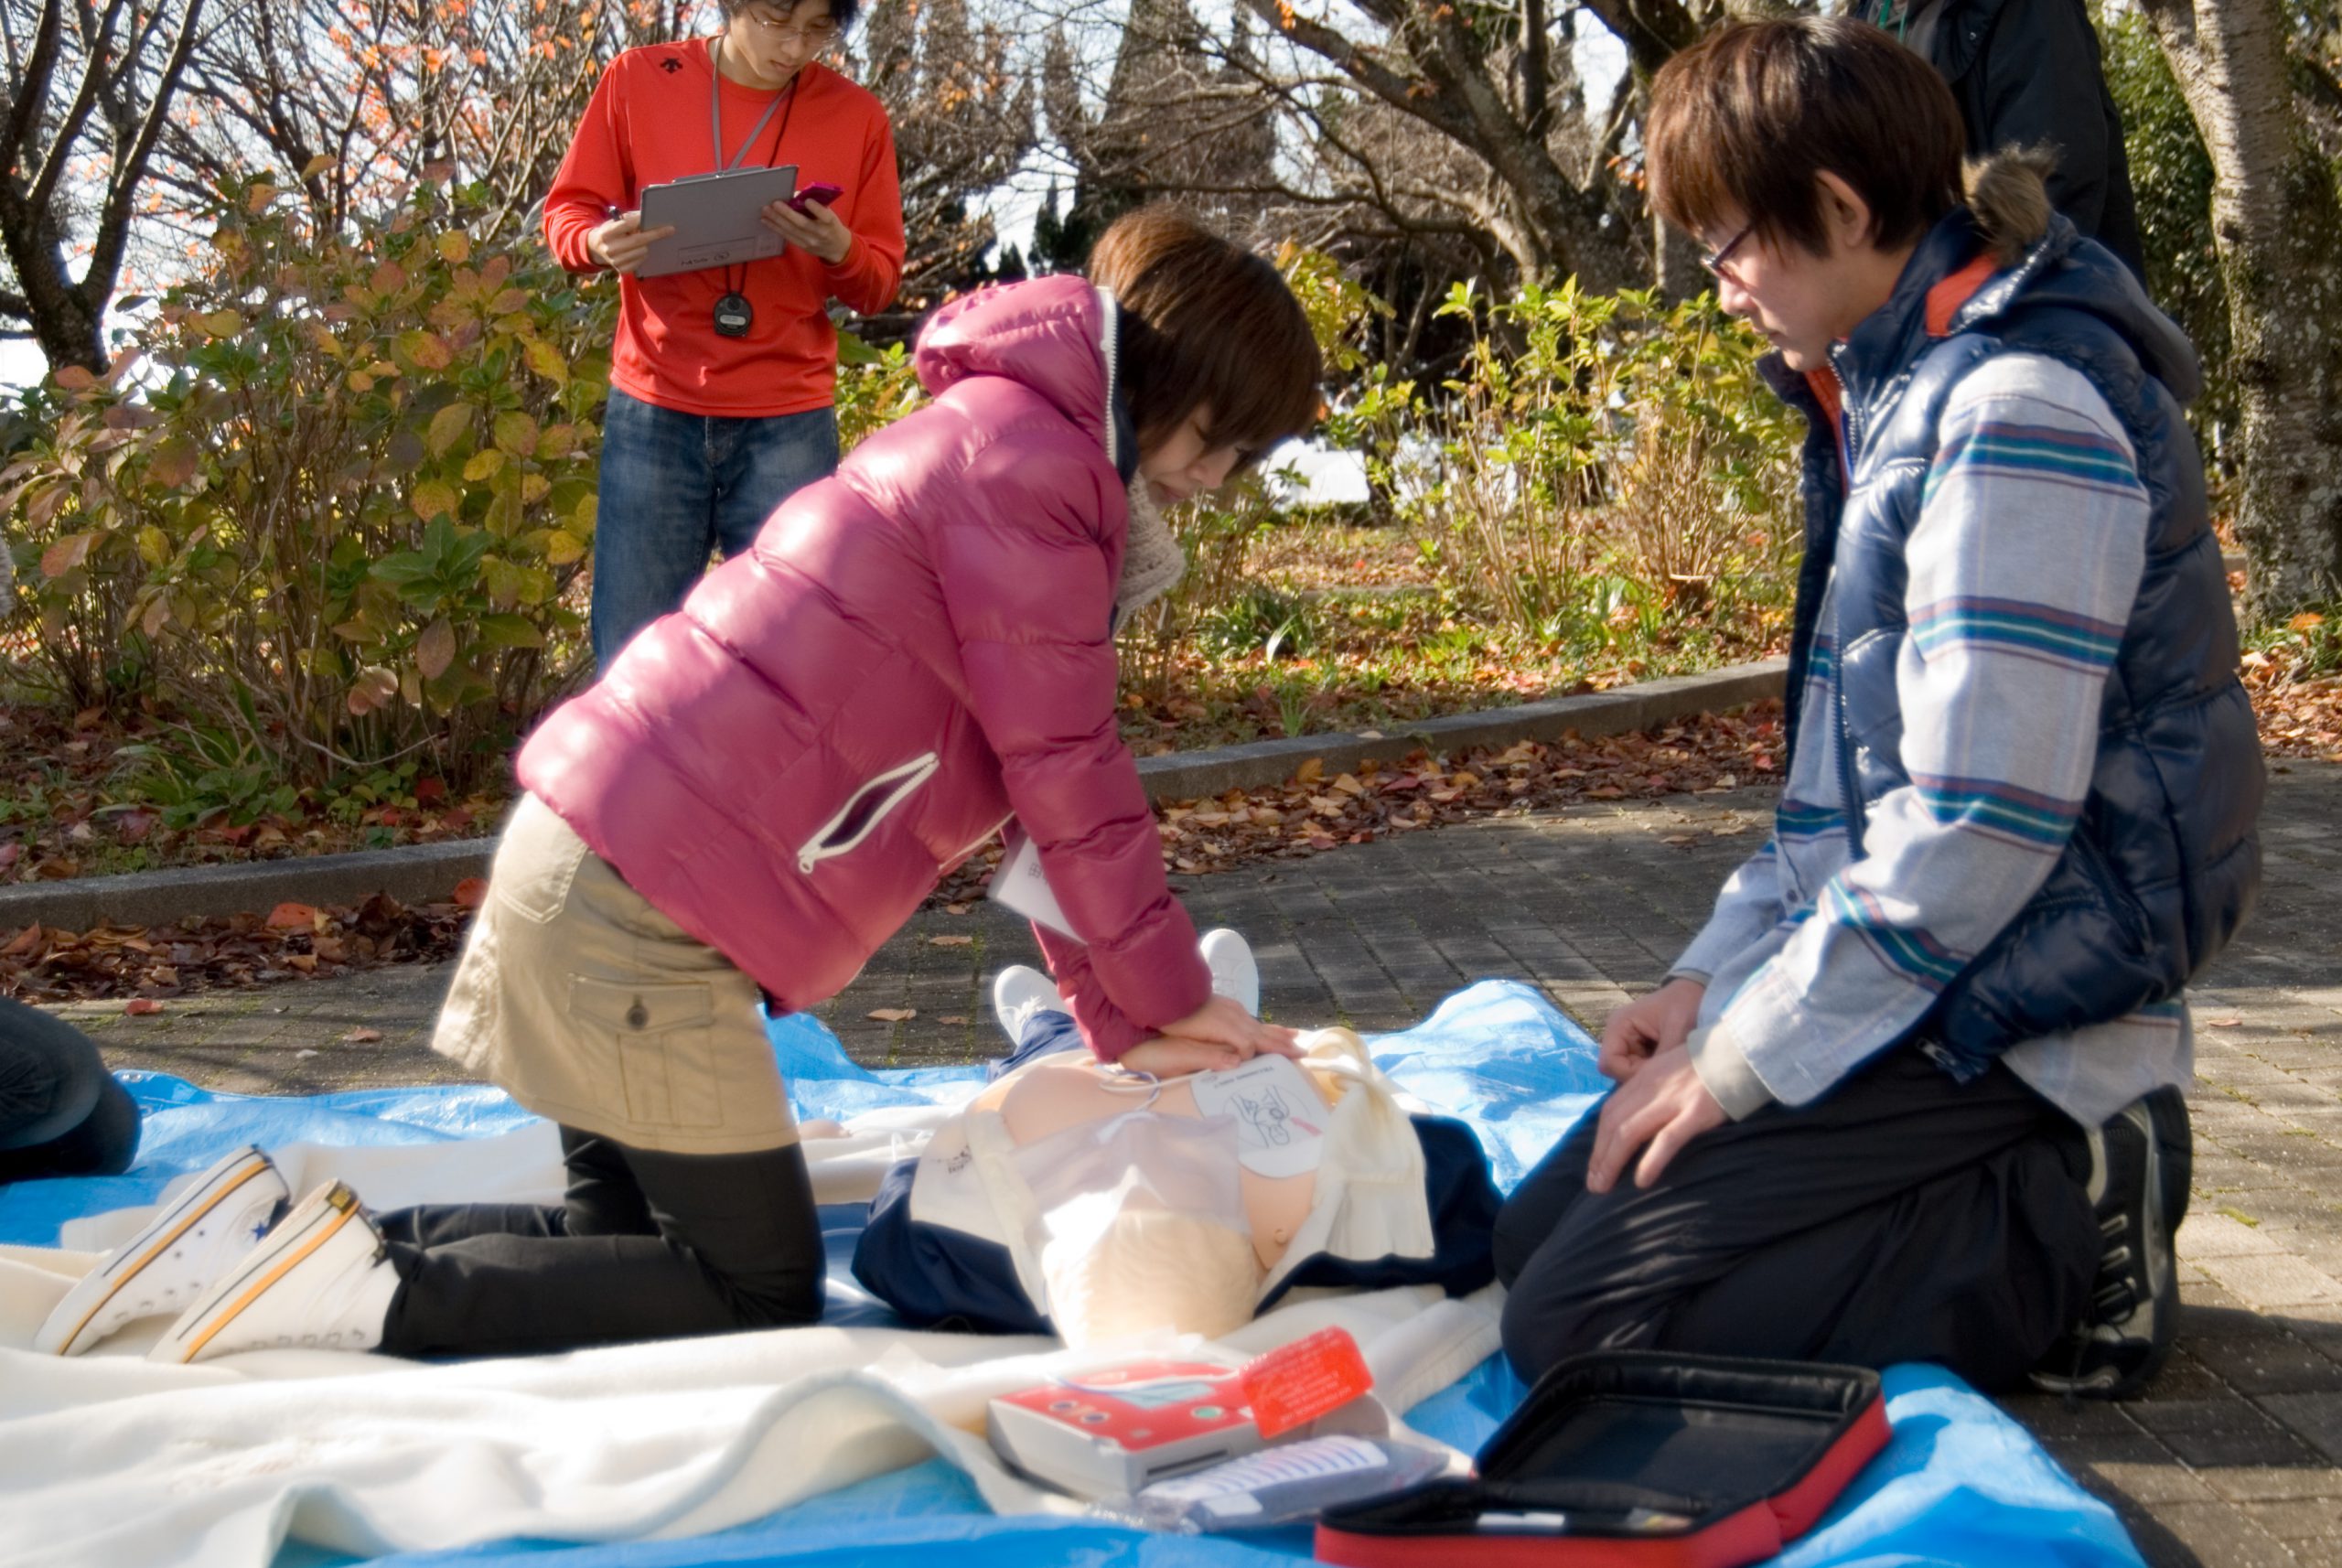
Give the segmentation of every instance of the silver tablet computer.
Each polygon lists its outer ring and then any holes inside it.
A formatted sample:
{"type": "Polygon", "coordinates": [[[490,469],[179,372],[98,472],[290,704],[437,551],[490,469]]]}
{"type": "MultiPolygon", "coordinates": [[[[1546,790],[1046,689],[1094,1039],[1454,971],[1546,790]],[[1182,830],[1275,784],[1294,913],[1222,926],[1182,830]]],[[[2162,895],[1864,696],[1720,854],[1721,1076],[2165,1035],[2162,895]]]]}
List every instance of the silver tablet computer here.
{"type": "Polygon", "coordinates": [[[635,275],[648,277],[733,264],[779,254],[785,248],[781,237],[762,224],[759,214],[766,205],[795,195],[797,165],[745,167],[645,187],[640,195],[641,227],[647,231],[672,224],[677,232],[650,245],[635,275]]]}

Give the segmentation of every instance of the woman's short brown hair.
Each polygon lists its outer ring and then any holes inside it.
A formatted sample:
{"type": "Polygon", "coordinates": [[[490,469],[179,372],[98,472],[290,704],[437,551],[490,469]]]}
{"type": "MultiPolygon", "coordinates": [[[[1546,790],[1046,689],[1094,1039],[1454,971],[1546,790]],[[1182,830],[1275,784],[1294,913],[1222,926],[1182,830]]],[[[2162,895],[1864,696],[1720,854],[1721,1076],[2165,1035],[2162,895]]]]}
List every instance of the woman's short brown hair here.
{"type": "Polygon", "coordinates": [[[1885,250],[1913,242],[1959,202],[1965,132],[1950,91],[1932,66],[1875,26],[1842,17],[1798,17],[1725,24],[1665,63],[1653,80],[1645,143],[1653,200],[1663,218],[1694,235],[1739,220],[1778,251],[1792,242],[1818,255],[1829,250],[1817,176],[1833,172],[1861,197],[1872,213],[1871,243],[1885,250]]]}
{"type": "Polygon", "coordinates": [[[1322,361],[1305,314],[1272,263],[1230,242],[1175,207],[1154,203],[1115,221],[1097,242],[1087,269],[1091,282],[1113,294],[1121,312],[1116,371],[1143,447],[1154,446],[1200,406],[1209,409],[1209,444],[1238,446],[1250,457],[1311,427],[1319,413],[1322,361]]]}

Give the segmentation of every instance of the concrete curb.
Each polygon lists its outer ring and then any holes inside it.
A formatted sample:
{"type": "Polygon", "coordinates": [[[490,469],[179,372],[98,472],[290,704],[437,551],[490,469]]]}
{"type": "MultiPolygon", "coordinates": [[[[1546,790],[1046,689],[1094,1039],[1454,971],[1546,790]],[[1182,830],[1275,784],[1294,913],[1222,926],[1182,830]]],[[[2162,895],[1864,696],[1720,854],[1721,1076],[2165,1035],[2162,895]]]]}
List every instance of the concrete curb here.
{"type": "Polygon", "coordinates": [[[1420,747],[1438,752],[1555,739],[1571,731],[1592,737],[1640,730],[1692,714],[1730,709],[1781,694],[1788,665],[1783,658],[1691,676],[1667,678],[1603,692],[1423,720],[1387,735],[1327,734],[1271,740],[1206,751],[1176,753],[1139,759],[1139,768],[1151,800],[1190,799],[1285,782],[1304,762],[1318,758],[1330,773],[1369,759],[1395,760],[1420,747]]]}
{"type": "MultiPolygon", "coordinates": [[[[1307,760],[1317,758],[1330,773],[1350,768],[1365,759],[1396,760],[1420,746],[1437,752],[1557,738],[1570,731],[1595,737],[1644,729],[1691,714],[1730,709],[1781,694],[1787,660],[1775,660],[1586,694],[1425,720],[1388,735],[1326,734],[1141,758],[1138,766],[1150,800],[1191,799],[1284,782],[1307,760]]],[[[155,927],[187,918],[266,911],[287,900],[321,907],[355,904],[380,891],[409,905],[446,898],[460,880],[487,874],[496,840],[486,837],[382,850],[31,884],[0,889],[0,933],[34,924],[78,931],[105,923],[155,927]]]]}

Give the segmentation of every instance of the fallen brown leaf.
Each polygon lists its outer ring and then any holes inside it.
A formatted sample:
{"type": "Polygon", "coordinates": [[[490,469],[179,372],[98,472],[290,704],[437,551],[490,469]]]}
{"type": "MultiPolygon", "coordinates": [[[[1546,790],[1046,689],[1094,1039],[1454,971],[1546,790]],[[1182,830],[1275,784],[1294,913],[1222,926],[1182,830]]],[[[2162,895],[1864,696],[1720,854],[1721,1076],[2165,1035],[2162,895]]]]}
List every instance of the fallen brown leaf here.
{"type": "Polygon", "coordinates": [[[906,1022],[918,1016],[916,1008],[881,1008],[872,1010],[865,1015],[868,1020],[890,1023],[906,1022]]]}
{"type": "Polygon", "coordinates": [[[159,1000],[145,997],[138,997],[129,1000],[124,1005],[124,1011],[126,1015],[134,1016],[153,1015],[164,1012],[164,1004],[159,1000]]]}
{"type": "Polygon", "coordinates": [[[343,1043],[364,1044],[379,1042],[384,1037],[381,1031],[371,1027],[360,1026],[351,1028],[339,1037],[343,1043]]]}

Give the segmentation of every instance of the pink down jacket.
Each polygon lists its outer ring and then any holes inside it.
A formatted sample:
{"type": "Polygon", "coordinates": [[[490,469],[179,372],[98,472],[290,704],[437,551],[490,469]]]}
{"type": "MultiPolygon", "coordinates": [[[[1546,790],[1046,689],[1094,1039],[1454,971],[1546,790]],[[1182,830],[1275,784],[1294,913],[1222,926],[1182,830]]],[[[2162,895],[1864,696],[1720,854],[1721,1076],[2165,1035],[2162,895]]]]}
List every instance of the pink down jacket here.
{"type": "Polygon", "coordinates": [[[1191,921],[1166,886],[1156,825],[1116,723],[1117,664],[1109,631],[1127,531],[1127,500],[1114,458],[1107,303],[1084,280],[1068,275],[992,288],[946,305],[919,335],[915,366],[933,403],[861,443],[836,473],[779,507],[750,550],[704,578],[682,607],[637,635],[593,687],[554,711],[521,749],[518,776],[650,903],[752,975],[779,1009],[804,1010],[843,990],[939,882],[1013,818],[1038,845],[1043,868],[1080,944],[1036,927],[1048,961],[1093,1052],[1108,1060],[1209,998],[1191,921]]]}

